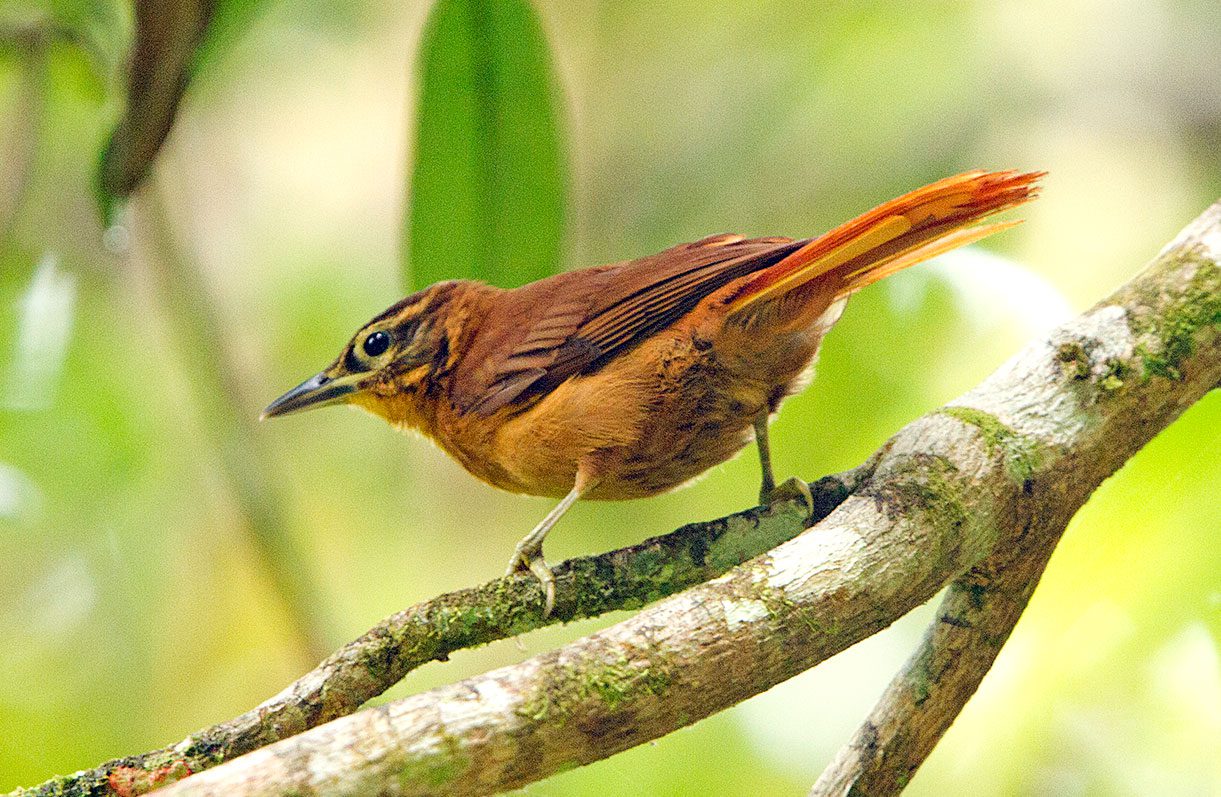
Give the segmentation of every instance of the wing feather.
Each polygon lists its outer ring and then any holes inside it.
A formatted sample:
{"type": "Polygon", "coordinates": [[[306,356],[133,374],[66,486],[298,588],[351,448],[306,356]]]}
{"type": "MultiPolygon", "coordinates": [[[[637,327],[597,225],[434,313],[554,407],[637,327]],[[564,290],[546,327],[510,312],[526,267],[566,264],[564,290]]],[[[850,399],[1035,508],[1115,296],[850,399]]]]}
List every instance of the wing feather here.
{"type": "Polygon", "coordinates": [[[454,393],[458,405],[466,410],[489,414],[507,405],[524,402],[546,393],[576,374],[590,372],[629,349],[652,332],[672,324],[695,307],[699,301],[734,280],[775,264],[808,242],[782,238],[745,239],[739,235],[723,234],[680,245],[639,260],[559,275],[511,291],[499,304],[502,316],[485,319],[483,326],[497,331],[499,338],[472,343],[471,366],[458,376],[454,393]]]}

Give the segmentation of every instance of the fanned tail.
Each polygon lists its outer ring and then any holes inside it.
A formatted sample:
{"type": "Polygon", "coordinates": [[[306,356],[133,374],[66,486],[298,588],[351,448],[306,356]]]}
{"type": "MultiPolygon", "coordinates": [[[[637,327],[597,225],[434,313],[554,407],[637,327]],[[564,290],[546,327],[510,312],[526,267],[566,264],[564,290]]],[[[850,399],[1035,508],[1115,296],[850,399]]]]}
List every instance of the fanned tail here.
{"type": "Polygon", "coordinates": [[[777,298],[818,279],[822,288],[816,292],[827,305],[885,277],[947,251],[1021,223],[1016,221],[976,225],[979,220],[1030,201],[1038,192],[1037,182],[1045,172],[1020,173],[1011,170],[994,172],[972,171],[942,179],[885,203],[815,239],[776,264],[756,274],[727,299],[726,312],[731,315],[766,300],[777,298]]]}

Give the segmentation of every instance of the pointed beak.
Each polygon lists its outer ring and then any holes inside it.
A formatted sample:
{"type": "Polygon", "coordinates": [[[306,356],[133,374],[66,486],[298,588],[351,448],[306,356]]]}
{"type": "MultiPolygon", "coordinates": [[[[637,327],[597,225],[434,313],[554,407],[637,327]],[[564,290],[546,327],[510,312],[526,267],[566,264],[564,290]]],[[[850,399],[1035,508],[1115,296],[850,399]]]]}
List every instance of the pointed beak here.
{"type": "Polygon", "coordinates": [[[307,409],[344,402],[347,396],[355,392],[358,388],[354,382],[346,379],[337,380],[329,377],[323,372],[308,379],[279,397],[266,407],[261,414],[260,420],[292,413],[307,409]]]}

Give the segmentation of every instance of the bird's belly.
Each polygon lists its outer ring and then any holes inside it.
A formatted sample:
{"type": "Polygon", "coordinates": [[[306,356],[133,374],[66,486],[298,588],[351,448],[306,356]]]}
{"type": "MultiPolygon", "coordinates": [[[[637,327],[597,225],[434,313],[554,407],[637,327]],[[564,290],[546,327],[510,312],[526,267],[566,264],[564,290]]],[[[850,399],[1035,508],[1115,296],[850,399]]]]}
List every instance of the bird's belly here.
{"type": "Polygon", "coordinates": [[[752,439],[750,420],[742,417],[703,418],[655,430],[659,433],[654,437],[643,436],[635,445],[625,447],[618,453],[616,465],[588,495],[590,499],[617,500],[639,498],[663,493],[691,482],[711,468],[732,458],[752,439]]]}
{"type": "Polygon", "coordinates": [[[624,500],[660,494],[690,482],[709,469],[731,458],[753,439],[752,422],[766,404],[762,398],[752,406],[739,405],[736,411],[710,413],[693,410],[680,413],[652,411],[646,418],[638,419],[632,432],[602,446],[576,441],[601,436],[587,427],[575,426],[557,434],[551,429],[534,427],[526,436],[533,442],[525,446],[516,444],[506,448],[510,455],[497,458],[500,462],[464,462],[468,470],[481,479],[505,490],[560,498],[573,488],[581,460],[591,458],[596,463],[597,483],[584,497],[595,500],[624,500]]]}

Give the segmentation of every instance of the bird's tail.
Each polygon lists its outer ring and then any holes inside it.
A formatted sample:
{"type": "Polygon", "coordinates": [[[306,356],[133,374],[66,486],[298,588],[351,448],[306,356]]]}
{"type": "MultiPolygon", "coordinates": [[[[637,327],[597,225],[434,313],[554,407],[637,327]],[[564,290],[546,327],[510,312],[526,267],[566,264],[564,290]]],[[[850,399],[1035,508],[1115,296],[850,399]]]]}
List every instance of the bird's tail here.
{"type": "Polygon", "coordinates": [[[1012,221],[975,226],[975,222],[1028,201],[1037,194],[1037,182],[1045,172],[1020,173],[1015,171],[971,171],[934,182],[883,204],[821,236],[746,281],[725,301],[728,316],[784,295],[818,280],[817,294],[827,305],[891,274],[955,248],[1021,223],[1012,221]]]}

